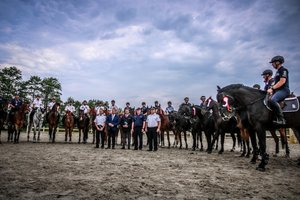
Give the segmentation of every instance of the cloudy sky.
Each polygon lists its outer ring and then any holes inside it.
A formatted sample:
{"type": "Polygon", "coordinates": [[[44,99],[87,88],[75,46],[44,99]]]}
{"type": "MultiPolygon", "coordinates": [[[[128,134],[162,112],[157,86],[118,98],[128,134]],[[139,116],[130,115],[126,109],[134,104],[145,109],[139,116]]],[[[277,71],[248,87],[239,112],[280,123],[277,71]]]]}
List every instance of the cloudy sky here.
{"type": "Polygon", "coordinates": [[[300,94],[300,3],[296,0],[256,0],[230,0],[226,1],[200,0],[122,0],[118,1],[112,0],[46,0],[0,0],[0,67],[17,66],[22,70],[24,79],[28,79],[32,75],[37,75],[43,78],[51,76],[58,78],[62,85],[62,99],[66,100],[69,95],[79,100],[90,99],[116,100],[118,105],[123,107],[126,101],[130,101],[133,106],[138,106],[142,100],[151,105],[155,100],[159,100],[164,106],[168,100],[172,100],[177,107],[186,95],[190,97],[192,103],[198,104],[200,95],[216,96],[216,85],[225,86],[232,83],[241,83],[251,86],[256,83],[263,85],[261,71],[273,67],[268,63],[274,55],[283,55],[286,60],[285,66],[290,70],[290,89],[300,94]]]}

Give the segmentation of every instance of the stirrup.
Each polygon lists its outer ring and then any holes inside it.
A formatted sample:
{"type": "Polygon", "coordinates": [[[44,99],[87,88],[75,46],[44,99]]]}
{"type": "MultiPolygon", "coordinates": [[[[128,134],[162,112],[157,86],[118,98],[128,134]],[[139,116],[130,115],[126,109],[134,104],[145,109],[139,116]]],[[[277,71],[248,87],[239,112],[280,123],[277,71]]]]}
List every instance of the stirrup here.
{"type": "Polygon", "coordinates": [[[278,120],[274,120],[273,123],[276,125],[285,125],[286,123],[285,119],[280,119],[282,120],[276,119],[278,120]]]}

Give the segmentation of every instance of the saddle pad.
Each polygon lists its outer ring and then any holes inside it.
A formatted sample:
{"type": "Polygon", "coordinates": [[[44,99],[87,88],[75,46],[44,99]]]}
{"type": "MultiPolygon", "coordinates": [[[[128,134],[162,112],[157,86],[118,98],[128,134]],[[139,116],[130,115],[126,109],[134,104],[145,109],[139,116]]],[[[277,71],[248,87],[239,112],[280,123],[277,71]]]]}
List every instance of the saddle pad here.
{"type": "Polygon", "coordinates": [[[297,112],[299,109],[299,101],[297,97],[294,97],[290,98],[286,98],[284,101],[284,107],[282,108],[283,112],[297,112]]]}

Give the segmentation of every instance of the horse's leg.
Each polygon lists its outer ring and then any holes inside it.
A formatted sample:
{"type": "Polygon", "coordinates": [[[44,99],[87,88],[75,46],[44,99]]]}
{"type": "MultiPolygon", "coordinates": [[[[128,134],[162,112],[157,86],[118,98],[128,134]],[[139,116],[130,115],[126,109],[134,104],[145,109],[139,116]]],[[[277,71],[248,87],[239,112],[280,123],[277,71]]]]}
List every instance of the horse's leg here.
{"type": "Polygon", "coordinates": [[[69,129],[68,127],[65,127],[65,142],[66,144],[67,140],[69,129]]]}
{"type": "Polygon", "coordinates": [[[221,133],[221,148],[219,152],[217,153],[222,154],[224,151],[224,143],[225,137],[225,133],[223,130],[221,133]]]}
{"type": "Polygon", "coordinates": [[[203,145],[202,134],[202,130],[200,130],[199,132],[200,146],[201,144],[200,149],[200,151],[203,151],[203,145]]]}
{"type": "Polygon", "coordinates": [[[266,134],[264,130],[260,128],[258,128],[257,133],[257,134],[259,141],[260,150],[260,154],[262,158],[260,163],[256,169],[260,171],[265,171],[265,166],[268,164],[269,156],[266,152],[266,134]]]}
{"type": "Polygon", "coordinates": [[[54,126],[53,131],[52,143],[55,143],[55,138],[56,140],[55,136],[56,138],[56,133],[57,127],[55,127],[54,126]]]}
{"type": "Polygon", "coordinates": [[[188,149],[187,136],[187,134],[185,130],[184,132],[184,136],[186,147],[186,149],[188,149]]]}
{"type": "Polygon", "coordinates": [[[206,152],[210,154],[211,152],[212,154],[212,141],[211,140],[212,136],[212,132],[210,130],[206,130],[205,133],[206,138],[207,142],[207,148],[206,152]]]}
{"type": "Polygon", "coordinates": [[[246,158],[249,158],[250,157],[251,149],[250,147],[249,138],[246,140],[247,151],[246,158]]]}
{"type": "Polygon", "coordinates": [[[81,140],[81,130],[83,129],[79,128],[79,133],[78,144],[80,144],[81,140]]]}
{"type": "Polygon", "coordinates": [[[160,135],[161,139],[161,145],[162,147],[165,146],[164,141],[164,131],[161,131],[160,135]]]}
{"type": "Polygon", "coordinates": [[[251,160],[251,163],[255,164],[258,157],[258,149],[256,140],[256,136],[255,131],[251,128],[250,127],[248,131],[247,131],[249,134],[251,141],[251,142],[253,149],[253,156],[251,160]]]}
{"type": "Polygon", "coordinates": [[[171,145],[170,142],[170,132],[171,131],[167,130],[167,137],[168,143],[168,147],[169,149],[171,145]]]}
{"type": "Polygon", "coordinates": [[[33,124],[34,128],[34,134],[33,141],[36,142],[36,131],[37,127],[36,123],[33,124]]]}
{"type": "Polygon", "coordinates": [[[29,122],[27,126],[27,142],[29,142],[31,129],[32,129],[32,123],[29,122]]]}
{"type": "Polygon", "coordinates": [[[192,135],[193,141],[192,150],[195,151],[196,149],[196,142],[197,138],[196,133],[196,131],[193,127],[192,131],[192,135]]]}
{"type": "Polygon", "coordinates": [[[284,139],[284,144],[283,145],[285,146],[286,150],[286,157],[289,158],[290,156],[290,152],[288,142],[287,135],[287,131],[286,130],[288,129],[285,128],[283,129],[278,130],[280,131],[281,137],[285,138],[284,139]]]}
{"type": "Polygon", "coordinates": [[[279,139],[277,135],[276,136],[276,131],[274,130],[270,130],[270,132],[275,142],[276,147],[275,152],[274,158],[275,156],[276,158],[279,152],[279,139]]]}
{"type": "Polygon", "coordinates": [[[73,141],[72,140],[72,134],[73,130],[72,125],[69,130],[69,142],[73,141]]]}
{"type": "Polygon", "coordinates": [[[231,151],[232,152],[234,152],[235,151],[236,141],[235,133],[232,132],[230,133],[233,141],[233,145],[231,151]]]}
{"type": "Polygon", "coordinates": [[[42,126],[42,122],[40,121],[38,125],[38,136],[37,140],[39,143],[40,139],[40,132],[42,127],[40,126],[42,126]]]}
{"type": "Polygon", "coordinates": [[[182,149],[182,142],[181,131],[178,131],[178,134],[180,145],[179,149],[182,149]]]}

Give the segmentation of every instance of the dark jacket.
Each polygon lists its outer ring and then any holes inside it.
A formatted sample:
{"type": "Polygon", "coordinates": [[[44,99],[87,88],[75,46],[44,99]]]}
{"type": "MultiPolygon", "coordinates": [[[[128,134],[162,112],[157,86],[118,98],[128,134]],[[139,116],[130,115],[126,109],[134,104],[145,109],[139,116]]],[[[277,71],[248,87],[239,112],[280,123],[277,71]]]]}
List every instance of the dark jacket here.
{"type": "Polygon", "coordinates": [[[107,124],[108,130],[115,131],[117,130],[117,127],[119,123],[119,117],[116,113],[113,119],[112,118],[112,114],[111,114],[107,116],[106,124],[107,124]],[[115,126],[112,127],[108,125],[110,123],[111,123],[115,126]]]}

